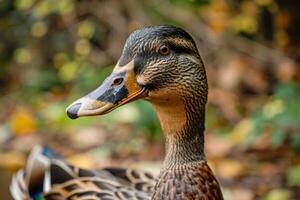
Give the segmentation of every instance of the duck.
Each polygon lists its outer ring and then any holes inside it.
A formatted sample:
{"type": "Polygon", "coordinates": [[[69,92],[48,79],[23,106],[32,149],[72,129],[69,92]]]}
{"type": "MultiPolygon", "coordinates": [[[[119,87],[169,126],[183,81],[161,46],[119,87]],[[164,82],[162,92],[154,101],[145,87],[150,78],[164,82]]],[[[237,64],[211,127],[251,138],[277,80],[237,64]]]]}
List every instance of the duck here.
{"type": "Polygon", "coordinates": [[[208,93],[208,84],[204,64],[192,36],[183,29],[172,25],[160,25],[141,28],[131,33],[126,41],[120,57],[111,74],[93,91],[72,103],[66,110],[67,115],[72,119],[87,116],[94,116],[106,114],[121,106],[140,99],[150,102],[159,120],[165,140],[165,157],[159,175],[155,177],[151,174],[145,171],[129,168],[105,168],[94,170],[82,169],[67,163],[48,147],[38,146],[33,149],[24,168],[19,171],[13,176],[10,188],[13,198],[17,200],[30,199],[44,199],[49,200],[66,199],[79,200],[90,199],[111,200],[132,199],[143,200],[147,199],[156,200],[170,199],[175,200],[223,200],[222,191],[218,182],[207,162],[204,150],[205,110],[208,93]]]}

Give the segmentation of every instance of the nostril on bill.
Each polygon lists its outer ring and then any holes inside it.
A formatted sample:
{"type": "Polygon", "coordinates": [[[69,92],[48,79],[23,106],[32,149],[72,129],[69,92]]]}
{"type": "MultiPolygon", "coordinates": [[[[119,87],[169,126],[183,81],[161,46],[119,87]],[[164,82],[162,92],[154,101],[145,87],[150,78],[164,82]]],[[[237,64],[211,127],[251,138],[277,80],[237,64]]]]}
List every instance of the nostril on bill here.
{"type": "Polygon", "coordinates": [[[115,78],[112,82],[112,86],[116,86],[121,84],[123,82],[123,78],[115,78]]]}
{"type": "Polygon", "coordinates": [[[67,110],[67,114],[69,118],[74,119],[78,118],[78,111],[80,108],[82,104],[83,103],[78,103],[73,105],[67,110]]]}

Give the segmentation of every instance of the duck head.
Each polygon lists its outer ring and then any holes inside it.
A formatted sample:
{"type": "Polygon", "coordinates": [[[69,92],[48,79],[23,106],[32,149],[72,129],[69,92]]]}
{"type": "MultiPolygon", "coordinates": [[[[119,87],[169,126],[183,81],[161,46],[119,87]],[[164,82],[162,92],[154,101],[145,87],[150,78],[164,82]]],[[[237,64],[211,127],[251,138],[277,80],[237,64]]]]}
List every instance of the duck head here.
{"type": "Polygon", "coordinates": [[[207,97],[207,84],[205,70],[200,56],[195,43],[190,35],[182,29],[177,27],[167,25],[165,26],[155,26],[143,28],[135,31],[128,38],[123,49],[122,54],[110,76],[106,78],[102,84],[96,89],[90,93],[71,104],[66,110],[69,117],[73,119],[83,116],[101,115],[109,112],[120,106],[132,101],[139,99],[144,99],[148,100],[155,105],[165,107],[169,105],[186,107],[186,103],[191,104],[191,109],[196,106],[201,107],[205,105],[207,97]]]}

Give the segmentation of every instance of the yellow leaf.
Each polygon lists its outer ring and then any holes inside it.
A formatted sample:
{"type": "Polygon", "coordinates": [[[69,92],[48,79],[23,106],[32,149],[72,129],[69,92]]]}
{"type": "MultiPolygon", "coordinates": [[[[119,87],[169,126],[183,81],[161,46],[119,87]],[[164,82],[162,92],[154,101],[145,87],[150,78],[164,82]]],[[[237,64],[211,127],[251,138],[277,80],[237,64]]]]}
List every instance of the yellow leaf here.
{"type": "Polygon", "coordinates": [[[275,100],[268,103],[263,107],[263,111],[265,116],[270,119],[271,118],[279,114],[284,111],[285,107],[284,102],[282,100],[278,99],[275,100]]]}
{"type": "Polygon", "coordinates": [[[78,71],[78,66],[76,62],[70,62],[72,61],[68,62],[67,62],[62,65],[59,69],[59,76],[65,81],[70,81],[76,78],[78,71]]]}
{"type": "Polygon", "coordinates": [[[78,29],[78,33],[80,37],[89,38],[91,38],[93,35],[95,31],[95,25],[90,21],[86,20],[86,21],[81,22],[78,29]]]}
{"type": "Polygon", "coordinates": [[[249,119],[246,118],[246,119],[241,120],[235,127],[229,135],[228,137],[229,137],[234,144],[238,144],[242,143],[251,131],[252,131],[253,127],[253,122],[249,119]]]}
{"type": "Polygon", "coordinates": [[[31,112],[28,109],[22,108],[18,110],[11,116],[10,121],[10,126],[12,133],[16,134],[17,135],[28,134],[35,133],[37,128],[37,124],[35,119],[31,112]]]}

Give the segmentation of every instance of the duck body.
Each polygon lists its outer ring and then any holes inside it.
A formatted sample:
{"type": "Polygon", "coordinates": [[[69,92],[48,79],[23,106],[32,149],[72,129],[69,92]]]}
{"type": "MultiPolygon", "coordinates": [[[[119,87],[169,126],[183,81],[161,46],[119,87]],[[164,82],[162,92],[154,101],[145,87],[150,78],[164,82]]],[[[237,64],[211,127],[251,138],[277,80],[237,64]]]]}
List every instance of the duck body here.
{"type": "Polygon", "coordinates": [[[38,199],[54,200],[75,199],[79,200],[87,199],[91,200],[114,199],[118,200],[133,199],[143,200],[150,198],[150,194],[154,185],[154,177],[150,173],[129,168],[104,168],[97,170],[89,170],[78,168],[68,164],[54,154],[46,154],[44,153],[50,149],[47,147],[35,146],[29,157],[26,167],[18,172],[13,178],[12,183],[10,188],[13,198],[17,200],[40,200],[38,199]]]}
{"type": "Polygon", "coordinates": [[[160,174],[153,190],[152,197],[153,200],[173,199],[180,200],[184,199],[215,200],[219,200],[223,199],[221,191],[218,183],[211,170],[205,160],[200,162],[192,163],[175,167],[172,169],[162,170],[160,174]]]}
{"type": "Polygon", "coordinates": [[[90,170],[82,169],[69,165],[65,162],[57,157],[47,156],[42,153],[45,147],[36,146],[31,153],[30,159],[26,169],[20,171],[15,175],[11,185],[11,191],[15,200],[36,200],[40,199],[53,200],[59,200],[70,199],[82,200],[86,199],[93,200],[125,200],[129,199],[142,200],[163,200],[168,199],[181,200],[185,199],[223,200],[221,191],[218,183],[205,160],[172,167],[169,169],[162,169],[156,180],[152,174],[141,170],[126,168],[104,168],[97,170],[90,170]]]}
{"type": "Polygon", "coordinates": [[[101,115],[110,112],[116,108],[137,99],[145,99],[151,103],[159,119],[164,134],[166,145],[166,154],[160,174],[155,180],[149,173],[130,169],[110,168],[93,171],[84,170],[68,165],[59,159],[44,155],[42,149],[32,154],[24,170],[20,171],[13,179],[11,189],[14,199],[32,199],[33,194],[41,192],[46,200],[59,199],[143,199],[162,200],[169,199],[222,200],[223,198],[220,187],[210,168],[207,164],[204,152],[204,130],[205,108],[208,90],[205,69],[195,43],[191,36],[181,28],[167,25],[142,28],[132,33],[127,40],[120,58],[111,75],[95,90],[71,104],[67,109],[68,116],[73,119],[83,116],[101,115]],[[43,165],[38,164],[43,160],[43,165]]]}

